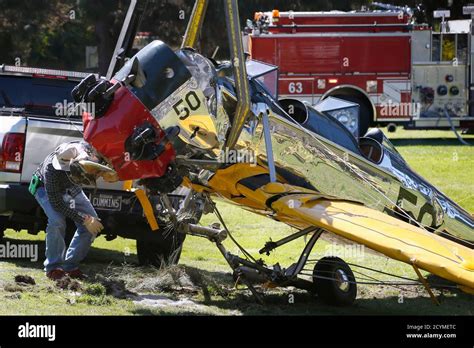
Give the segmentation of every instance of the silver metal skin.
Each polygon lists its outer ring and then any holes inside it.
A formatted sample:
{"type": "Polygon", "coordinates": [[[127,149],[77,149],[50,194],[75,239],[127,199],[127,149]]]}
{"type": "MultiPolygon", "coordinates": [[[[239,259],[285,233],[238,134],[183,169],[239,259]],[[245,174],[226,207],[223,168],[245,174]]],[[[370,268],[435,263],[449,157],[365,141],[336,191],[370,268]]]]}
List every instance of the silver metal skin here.
{"type": "MultiPolygon", "coordinates": [[[[371,208],[389,213],[405,220],[409,220],[407,214],[429,230],[448,238],[446,234],[474,243],[474,221],[468,213],[413,171],[398,153],[388,140],[384,137],[382,159],[378,165],[358,154],[354,153],[302,127],[271,111],[270,118],[274,160],[277,168],[283,168],[306,180],[320,192],[324,194],[360,202],[371,208]],[[399,212],[397,206],[406,213],[399,212]]],[[[263,157],[265,146],[261,136],[262,127],[258,124],[252,137],[257,143],[257,152],[263,157]]]]}
{"type": "MultiPolygon", "coordinates": [[[[386,213],[424,228],[431,232],[467,245],[472,248],[474,244],[474,221],[472,216],[412,170],[384,135],[380,141],[361,138],[358,144],[355,138],[351,140],[354,144],[353,148],[344,147],[311,130],[311,122],[318,122],[319,112],[309,105],[305,105],[307,117],[299,123],[283,110],[269,94],[261,83],[249,76],[252,101],[251,113],[244,125],[236,145],[237,150],[255,151],[260,163],[274,162],[277,173],[285,172],[287,181],[294,186],[306,181],[306,186],[322,194],[359,202],[369,207],[386,213]],[[370,140],[380,152],[379,158],[369,160],[358,147],[370,140]],[[263,111],[268,119],[271,141],[271,147],[265,143],[263,111]],[[272,149],[272,158],[267,157],[268,148],[272,149]]],[[[166,100],[151,111],[163,128],[178,124],[182,130],[180,138],[184,145],[178,148],[178,155],[187,158],[218,160],[218,153],[224,149],[226,131],[232,117],[232,106],[236,104],[235,90],[230,79],[216,81],[216,74],[207,59],[194,52],[190,55],[178,52],[191,72],[193,77],[166,100]],[[194,90],[201,100],[202,106],[188,117],[184,129],[181,121],[171,105],[182,97],[194,90]],[[198,133],[188,124],[193,118],[200,125],[198,133]],[[203,75],[203,65],[209,73],[203,75]]],[[[195,174],[205,186],[217,169],[200,168],[195,174]]],[[[335,120],[331,125],[334,132],[341,132],[342,124],[335,120]]],[[[187,170],[199,169],[195,166],[187,170]]]]}

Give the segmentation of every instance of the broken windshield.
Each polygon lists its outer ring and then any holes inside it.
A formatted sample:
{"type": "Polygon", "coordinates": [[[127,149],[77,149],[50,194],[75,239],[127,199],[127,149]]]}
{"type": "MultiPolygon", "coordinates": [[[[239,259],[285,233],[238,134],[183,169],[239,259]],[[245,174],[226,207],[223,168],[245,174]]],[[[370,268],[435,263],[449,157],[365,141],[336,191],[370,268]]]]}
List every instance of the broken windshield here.
{"type": "Polygon", "coordinates": [[[247,73],[249,77],[258,81],[265,86],[268,91],[275,100],[278,100],[278,67],[273,65],[254,60],[248,60],[246,63],[247,73]]]}

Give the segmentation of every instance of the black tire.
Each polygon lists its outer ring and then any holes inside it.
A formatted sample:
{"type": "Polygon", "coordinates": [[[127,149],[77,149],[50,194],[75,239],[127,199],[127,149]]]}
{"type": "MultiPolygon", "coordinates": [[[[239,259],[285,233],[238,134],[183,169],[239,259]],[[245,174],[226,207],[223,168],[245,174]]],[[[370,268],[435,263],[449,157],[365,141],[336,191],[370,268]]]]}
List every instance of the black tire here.
{"type": "Polygon", "coordinates": [[[337,306],[348,306],[352,305],[356,298],[357,294],[357,287],[354,275],[348,264],[338,257],[324,257],[317,262],[313,271],[313,275],[314,291],[324,303],[337,306]]]}
{"type": "MultiPolygon", "coordinates": [[[[173,230],[169,231],[166,226],[167,224],[162,218],[161,212],[155,212],[160,228],[159,237],[151,240],[149,239],[137,239],[137,254],[140,265],[151,265],[159,268],[179,263],[183,243],[185,239],[186,235],[173,230]]],[[[186,216],[186,220],[192,223],[198,223],[202,215],[202,210],[195,206],[195,209],[191,209],[192,215],[186,216]]],[[[178,210],[186,192],[181,191],[182,195],[171,196],[171,202],[175,210],[178,210]]]]}
{"type": "Polygon", "coordinates": [[[140,265],[151,265],[159,268],[177,264],[179,261],[185,236],[186,235],[169,232],[169,236],[160,240],[153,240],[139,239],[136,241],[138,261],[140,265]]]}
{"type": "Polygon", "coordinates": [[[367,132],[369,127],[372,120],[371,114],[372,112],[366,102],[360,98],[355,96],[349,95],[331,95],[333,97],[345,100],[351,102],[359,104],[359,135],[360,137],[364,136],[367,132]]]}

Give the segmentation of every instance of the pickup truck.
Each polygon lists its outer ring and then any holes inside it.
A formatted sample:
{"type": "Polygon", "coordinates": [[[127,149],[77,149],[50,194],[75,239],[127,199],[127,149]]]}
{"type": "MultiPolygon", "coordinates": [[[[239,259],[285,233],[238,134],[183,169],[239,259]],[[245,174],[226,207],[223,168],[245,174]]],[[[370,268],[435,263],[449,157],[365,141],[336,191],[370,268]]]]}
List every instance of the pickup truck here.
{"type": "MultiPolygon", "coordinates": [[[[47,220],[42,210],[27,189],[34,171],[47,155],[59,144],[73,140],[82,139],[82,116],[66,110],[74,110],[71,91],[87,74],[76,72],[0,65],[0,239],[6,229],[26,230],[31,234],[36,234],[45,229],[47,220]],[[62,112],[57,112],[60,107],[62,112]]],[[[142,207],[134,193],[123,189],[123,183],[108,184],[100,179],[95,188],[88,188],[84,190],[89,197],[105,227],[102,233],[108,241],[120,236],[137,240],[137,251],[140,264],[151,264],[159,267],[163,260],[177,262],[184,237],[171,233],[164,234],[160,230],[152,232],[144,215],[142,207]]],[[[149,197],[159,225],[163,226],[167,223],[161,219],[159,197],[149,197]]],[[[183,189],[170,196],[172,204],[177,209],[183,197],[183,189]]],[[[74,224],[69,222],[65,241],[71,239],[75,229],[74,224]]]]}

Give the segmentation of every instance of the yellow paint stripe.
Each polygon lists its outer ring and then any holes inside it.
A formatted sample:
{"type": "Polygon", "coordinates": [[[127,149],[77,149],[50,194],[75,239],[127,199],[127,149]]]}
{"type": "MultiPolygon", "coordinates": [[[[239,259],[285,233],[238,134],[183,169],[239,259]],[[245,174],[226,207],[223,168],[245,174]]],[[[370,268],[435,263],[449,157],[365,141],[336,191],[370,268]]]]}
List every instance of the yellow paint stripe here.
{"type": "Polygon", "coordinates": [[[152,230],[155,231],[159,230],[159,227],[155,216],[153,210],[152,206],[144,190],[142,189],[135,189],[134,192],[138,199],[143,209],[146,218],[152,230]]]}
{"type": "Polygon", "coordinates": [[[132,191],[133,182],[132,180],[128,180],[123,182],[123,190],[128,191],[132,191]]]}
{"type": "Polygon", "coordinates": [[[188,25],[182,44],[182,48],[186,47],[190,47],[195,48],[197,42],[198,34],[203,22],[208,3],[208,0],[197,0],[193,9],[193,13],[188,25]]]}
{"type": "Polygon", "coordinates": [[[123,182],[123,189],[130,192],[134,192],[139,201],[141,205],[148,223],[152,231],[156,231],[160,229],[159,228],[156,218],[154,214],[152,205],[145,191],[142,189],[133,188],[133,180],[128,180],[123,182]]]}

